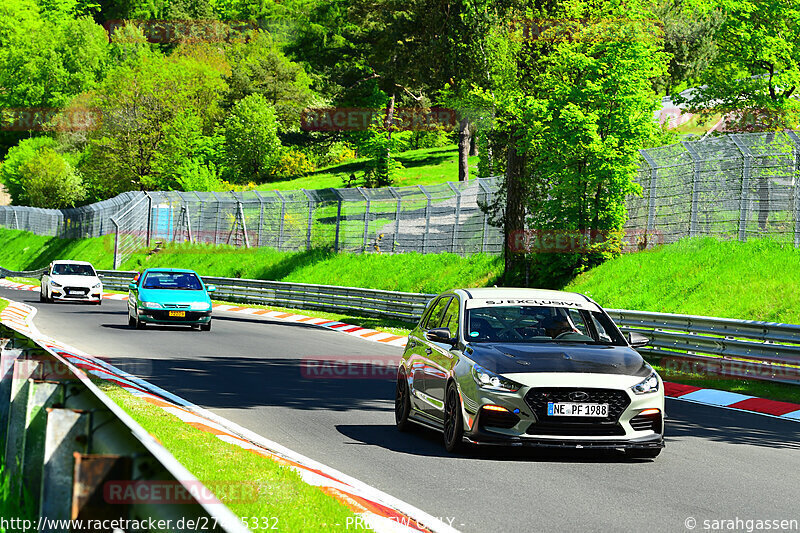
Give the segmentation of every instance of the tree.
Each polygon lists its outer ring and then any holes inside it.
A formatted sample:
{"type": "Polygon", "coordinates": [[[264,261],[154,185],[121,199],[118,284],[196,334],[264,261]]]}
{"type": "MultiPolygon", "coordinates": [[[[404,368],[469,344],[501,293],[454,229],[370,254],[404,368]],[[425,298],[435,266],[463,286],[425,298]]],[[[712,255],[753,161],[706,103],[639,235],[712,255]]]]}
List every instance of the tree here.
{"type": "Polygon", "coordinates": [[[13,205],[25,205],[26,200],[25,191],[23,183],[21,170],[23,166],[35,158],[40,151],[44,149],[54,149],[59,145],[54,139],[45,136],[41,136],[22,140],[18,145],[11,148],[0,166],[0,180],[6,188],[11,197],[13,205]]]}
{"type": "Polygon", "coordinates": [[[231,180],[241,183],[252,181],[266,181],[271,178],[271,169],[281,155],[282,147],[277,133],[278,129],[275,111],[271,104],[260,94],[252,94],[237,102],[225,122],[225,147],[231,169],[235,172],[231,180]]]}
{"type": "Polygon", "coordinates": [[[22,194],[19,199],[20,203],[34,207],[49,208],[57,208],[73,207],[84,198],[85,194],[80,177],[64,158],[51,148],[41,148],[34,157],[20,166],[19,171],[22,194]]]}
{"type": "Polygon", "coordinates": [[[313,93],[310,88],[311,81],[302,66],[289,60],[278,48],[270,35],[259,31],[255,39],[247,43],[237,43],[228,48],[227,55],[231,64],[231,74],[225,78],[228,86],[225,103],[228,108],[241,99],[251,94],[261,94],[275,109],[282,130],[286,131],[299,125],[301,112],[312,99],[313,93]]]}

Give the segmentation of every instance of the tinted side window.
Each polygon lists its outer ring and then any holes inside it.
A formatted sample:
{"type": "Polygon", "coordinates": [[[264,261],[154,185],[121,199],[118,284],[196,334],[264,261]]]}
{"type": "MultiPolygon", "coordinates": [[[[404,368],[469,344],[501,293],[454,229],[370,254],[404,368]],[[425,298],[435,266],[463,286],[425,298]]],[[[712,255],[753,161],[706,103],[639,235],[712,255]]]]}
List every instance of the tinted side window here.
{"type": "Polygon", "coordinates": [[[440,298],[435,304],[423,328],[427,330],[437,327],[439,323],[440,323],[446,307],[450,300],[450,296],[440,298]]]}
{"type": "Polygon", "coordinates": [[[453,297],[451,301],[450,305],[448,306],[438,327],[448,328],[452,336],[455,337],[458,331],[459,317],[459,311],[460,303],[457,297],[453,297]]]}

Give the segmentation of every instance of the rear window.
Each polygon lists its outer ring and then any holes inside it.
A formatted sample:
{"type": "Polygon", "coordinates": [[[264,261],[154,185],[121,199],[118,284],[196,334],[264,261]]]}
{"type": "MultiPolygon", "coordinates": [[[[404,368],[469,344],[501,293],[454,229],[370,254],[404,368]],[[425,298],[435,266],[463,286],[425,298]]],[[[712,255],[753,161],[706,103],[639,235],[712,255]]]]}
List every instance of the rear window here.
{"type": "Polygon", "coordinates": [[[194,273],[178,272],[156,272],[148,272],[142,284],[142,288],[149,289],[163,289],[186,290],[202,290],[203,286],[200,280],[194,273]]]}

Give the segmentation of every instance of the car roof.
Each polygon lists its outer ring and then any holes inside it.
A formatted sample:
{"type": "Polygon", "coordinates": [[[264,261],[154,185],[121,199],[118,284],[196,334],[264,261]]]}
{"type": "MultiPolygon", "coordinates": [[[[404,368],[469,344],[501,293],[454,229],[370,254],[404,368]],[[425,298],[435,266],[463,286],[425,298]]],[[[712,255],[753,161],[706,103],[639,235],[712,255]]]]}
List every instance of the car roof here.
{"type": "Polygon", "coordinates": [[[154,267],[152,268],[148,268],[143,272],[165,272],[188,273],[192,273],[196,274],[196,272],[190,269],[166,268],[160,268],[154,267]]]}
{"type": "Polygon", "coordinates": [[[89,262],[76,260],[57,260],[52,262],[52,264],[72,264],[87,265],[91,266],[93,265],[89,262]]]}
{"type": "Polygon", "coordinates": [[[484,300],[506,301],[513,300],[519,303],[536,303],[540,305],[548,305],[548,301],[558,305],[573,304],[578,307],[599,308],[599,305],[590,298],[582,294],[574,292],[538,289],[505,287],[501,288],[494,287],[490,288],[475,288],[461,289],[454,291],[461,295],[465,305],[472,307],[484,300]],[[527,300],[530,302],[521,302],[527,300]]]}

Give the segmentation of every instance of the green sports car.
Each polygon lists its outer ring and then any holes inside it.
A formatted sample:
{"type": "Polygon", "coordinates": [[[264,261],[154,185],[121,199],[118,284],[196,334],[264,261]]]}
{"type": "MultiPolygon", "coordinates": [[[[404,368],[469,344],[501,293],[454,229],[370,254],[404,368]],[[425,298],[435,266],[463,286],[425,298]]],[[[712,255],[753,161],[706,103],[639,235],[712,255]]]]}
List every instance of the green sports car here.
{"type": "Polygon", "coordinates": [[[196,272],[191,270],[155,268],[145,270],[139,277],[129,284],[128,313],[128,320],[131,327],[142,329],[148,324],[188,325],[203,331],[210,331],[212,306],[208,293],[214,292],[216,288],[212,285],[206,286],[196,272]]]}

